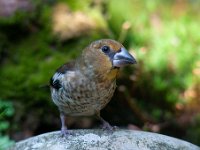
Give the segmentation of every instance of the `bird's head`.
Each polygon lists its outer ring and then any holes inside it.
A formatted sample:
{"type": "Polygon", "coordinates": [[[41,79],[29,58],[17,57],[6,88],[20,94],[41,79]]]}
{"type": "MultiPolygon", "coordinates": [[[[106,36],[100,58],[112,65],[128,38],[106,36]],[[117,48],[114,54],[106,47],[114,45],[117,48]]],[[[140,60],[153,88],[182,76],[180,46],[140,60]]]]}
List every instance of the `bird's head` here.
{"type": "Polygon", "coordinates": [[[90,44],[83,52],[82,54],[82,58],[84,59],[85,64],[91,68],[97,73],[104,74],[108,74],[112,77],[115,78],[119,68],[130,64],[135,64],[136,62],[135,58],[125,49],[123,45],[116,41],[109,39],[103,39],[101,40],[95,41],[90,44]]]}

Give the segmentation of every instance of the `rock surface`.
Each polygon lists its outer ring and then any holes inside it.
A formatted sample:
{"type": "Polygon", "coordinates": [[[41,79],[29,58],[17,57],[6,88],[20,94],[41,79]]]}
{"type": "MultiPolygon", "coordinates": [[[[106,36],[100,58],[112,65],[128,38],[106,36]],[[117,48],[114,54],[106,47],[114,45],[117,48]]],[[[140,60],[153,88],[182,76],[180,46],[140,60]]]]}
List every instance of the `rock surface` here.
{"type": "Polygon", "coordinates": [[[108,132],[100,130],[74,130],[71,132],[75,134],[70,135],[66,138],[61,136],[60,131],[53,132],[47,133],[30,138],[16,143],[11,149],[12,150],[64,150],[68,149],[73,150],[80,150],[84,149],[85,150],[200,150],[200,148],[188,142],[184,141],[178,139],[163,135],[154,133],[138,131],[128,130],[117,130],[112,133],[108,133],[108,132]]]}

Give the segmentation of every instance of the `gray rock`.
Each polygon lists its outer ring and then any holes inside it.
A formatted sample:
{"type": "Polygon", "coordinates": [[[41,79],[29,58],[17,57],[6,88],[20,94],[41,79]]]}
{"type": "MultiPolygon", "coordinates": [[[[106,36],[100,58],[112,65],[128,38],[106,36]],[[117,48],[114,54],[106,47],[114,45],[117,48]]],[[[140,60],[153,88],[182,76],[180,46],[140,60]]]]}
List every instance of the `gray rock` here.
{"type": "Polygon", "coordinates": [[[11,148],[11,150],[64,150],[68,149],[73,150],[130,150],[200,150],[200,148],[188,142],[184,141],[178,139],[163,135],[154,133],[138,131],[130,130],[117,130],[112,133],[109,133],[105,131],[99,130],[93,129],[95,130],[73,130],[74,135],[70,135],[66,138],[67,137],[62,137],[59,131],[47,133],[30,138],[16,143],[14,147],[11,148]]]}

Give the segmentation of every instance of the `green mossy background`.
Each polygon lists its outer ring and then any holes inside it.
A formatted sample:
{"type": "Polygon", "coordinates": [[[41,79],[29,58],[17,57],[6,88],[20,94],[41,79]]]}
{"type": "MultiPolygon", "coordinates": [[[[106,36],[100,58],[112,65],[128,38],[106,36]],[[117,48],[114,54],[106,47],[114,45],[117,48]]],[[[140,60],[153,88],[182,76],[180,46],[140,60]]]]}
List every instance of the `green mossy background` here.
{"type": "MultiPolygon", "coordinates": [[[[58,110],[51,100],[48,84],[50,78],[58,67],[64,63],[76,57],[80,54],[82,49],[92,41],[103,38],[111,38],[120,41],[137,59],[138,63],[137,65],[124,68],[119,75],[118,84],[118,88],[112,100],[109,104],[102,112],[102,116],[112,124],[122,127],[132,129],[138,128],[142,130],[157,132],[186,140],[198,145],[200,140],[199,114],[200,110],[200,41],[199,26],[200,18],[199,9],[200,3],[196,0],[170,1],[158,0],[154,1],[142,0],[127,0],[123,1],[113,0],[88,0],[84,1],[80,0],[59,0],[55,1],[48,0],[44,1],[29,1],[30,9],[18,9],[11,14],[6,16],[1,14],[0,21],[0,107],[0,141],[5,141],[0,148],[4,148],[16,141],[35,135],[59,129],[60,126],[58,110]],[[54,30],[56,26],[60,27],[59,20],[55,21],[62,13],[65,15],[69,14],[66,26],[70,26],[70,30],[64,26],[63,29],[58,27],[59,31],[54,30]],[[81,20],[84,26],[75,26],[81,20]],[[76,16],[79,16],[78,20],[76,20],[76,16]]],[[[78,121],[70,117],[68,126],[71,128],[88,128],[97,127],[99,123],[93,119],[84,118],[78,121]]],[[[21,2],[16,0],[16,5],[21,2]]]]}

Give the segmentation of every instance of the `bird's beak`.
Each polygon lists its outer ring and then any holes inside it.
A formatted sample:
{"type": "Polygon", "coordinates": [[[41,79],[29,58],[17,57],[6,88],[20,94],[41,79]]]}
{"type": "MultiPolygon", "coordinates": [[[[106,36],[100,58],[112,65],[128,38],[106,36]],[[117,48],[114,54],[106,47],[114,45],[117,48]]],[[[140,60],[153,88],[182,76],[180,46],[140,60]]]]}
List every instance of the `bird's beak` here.
{"type": "Polygon", "coordinates": [[[120,51],[115,54],[113,58],[113,66],[116,67],[121,67],[131,64],[136,64],[136,60],[135,59],[125,48],[121,48],[120,51]]]}

